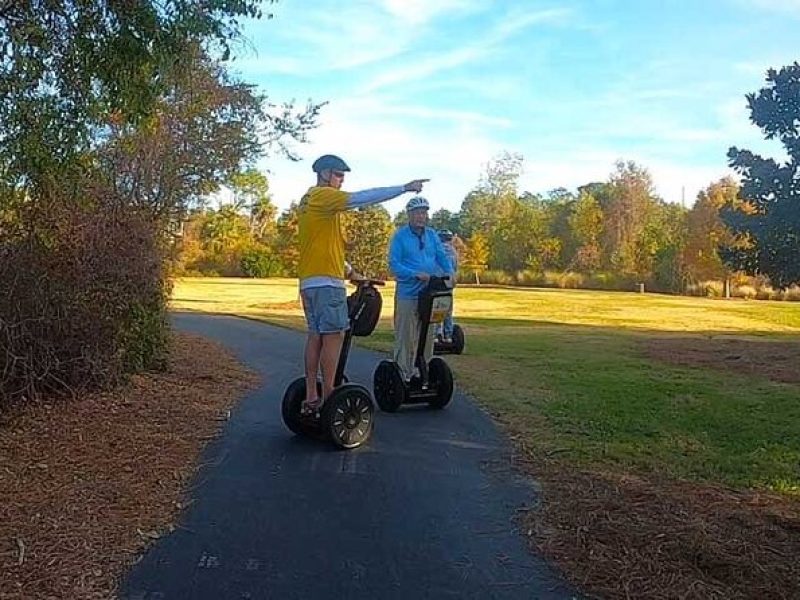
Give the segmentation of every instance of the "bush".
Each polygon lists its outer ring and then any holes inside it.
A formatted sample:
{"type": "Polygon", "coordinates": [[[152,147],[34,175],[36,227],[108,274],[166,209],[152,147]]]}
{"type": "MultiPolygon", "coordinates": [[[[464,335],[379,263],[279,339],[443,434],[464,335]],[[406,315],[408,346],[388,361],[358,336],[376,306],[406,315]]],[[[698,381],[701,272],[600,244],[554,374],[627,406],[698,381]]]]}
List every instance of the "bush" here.
{"type": "Polygon", "coordinates": [[[792,301],[800,301],[800,286],[794,285],[782,291],[781,297],[783,300],[792,301]]]}
{"type": "Polygon", "coordinates": [[[558,287],[565,289],[578,289],[583,287],[584,283],[584,277],[582,274],[575,272],[567,271],[560,274],[558,280],[558,287]]]}
{"type": "Polygon", "coordinates": [[[272,250],[265,246],[255,246],[244,251],[240,263],[241,270],[246,277],[259,278],[264,278],[278,276],[282,270],[280,262],[278,258],[272,250]]]}
{"type": "Polygon", "coordinates": [[[485,284],[504,285],[514,285],[514,278],[509,274],[500,270],[485,270],[480,275],[480,281],[485,284]]]}
{"type": "Polygon", "coordinates": [[[514,280],[517,285],[528,287],[542,286],[548,284],[544,275],[541,271],[528,269],[527,270],[523,270],[515,272],[514,280]]]}
{"type": "Polygon", "coordinates": [[[0,334],[0,399],[11,400],[80,391],[86,388],[101,388],[116,384],[132,371],[163,366],[167,351],[168,324],[165,316],[168,290],[164,274],[164,254],[157,227],[140,213],[109,204],[100,207],[97,202],[85,202],[80,205],[52,202],[45,208],[34,202],[17,218],[26,225],[25,233],[3,241],[0,247],[0,334]]]}
{"type": "Polygon", "coordinates": [[[731,295],[735,297],[739,297],[747,299],[752,299],[757,298],[758,292],[754,286],[748,285],[742,285],[732,290],[731,295]]]}

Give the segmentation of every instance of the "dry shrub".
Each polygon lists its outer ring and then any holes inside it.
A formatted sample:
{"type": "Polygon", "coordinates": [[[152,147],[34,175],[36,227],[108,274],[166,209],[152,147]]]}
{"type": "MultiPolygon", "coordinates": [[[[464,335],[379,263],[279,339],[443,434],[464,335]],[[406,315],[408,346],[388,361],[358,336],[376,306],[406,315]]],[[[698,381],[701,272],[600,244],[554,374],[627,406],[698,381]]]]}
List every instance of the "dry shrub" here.
{"type": "Polygon", "coordinates": [[[800,286],[794,285],[782,291],[781,297],[785,300],[790,301],[800,301],[800,286]]]}
{"type": "Polygon", "coordinates": [[[145,215],[116,202],[107,194],[92,189],[81,203],[69,202],[61,198],[26,203],[16,215],[16,235],[6,235],[0,246],[0,349],[0,400],[14,400],[102,387],[118,383],[128,372],[160,365],[165,358],[167,327],[165,310],[167,293],[158,230],[145,215]]]}
{"type": "Polygon", "coordinates": [[[732,295],[735,297],[739,297],[747,299],[755,299],[758,295],[758,291],[755,287],[748,285],[741,285],[733,290],[732,295]]]}

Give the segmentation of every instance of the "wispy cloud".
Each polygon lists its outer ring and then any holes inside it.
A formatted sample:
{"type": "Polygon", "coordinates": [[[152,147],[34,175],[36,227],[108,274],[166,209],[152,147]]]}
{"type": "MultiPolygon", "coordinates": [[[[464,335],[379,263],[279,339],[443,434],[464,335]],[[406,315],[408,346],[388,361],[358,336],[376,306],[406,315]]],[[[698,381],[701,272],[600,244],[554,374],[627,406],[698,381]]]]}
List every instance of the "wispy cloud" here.
{"type": "Polygon", "coordinates": [[[539,11],[513,12],[502,14],[492,28],[482,36],[471,42],[445,51],[434,51],[425,56],[410,56],[398,65],[393,65],[391,69],[374,77],[360,89],[360,93],[370,93],[390,86],[423,80],[443,72],[450,71],[467,64],[490,60],[503,44],[515,35],[536,25],[559,23],[564,23],[573,12],[568,9],[549,9],[539,11]]]}
{"type": "Polygon", "coordinates": [[[485,3],[477,0],[381,0],[385,10],[402,22],[412,25],[420,25],[431,21],[438,17],[443,16],[450,18],[455,15],[485,10],[485,3]]]}

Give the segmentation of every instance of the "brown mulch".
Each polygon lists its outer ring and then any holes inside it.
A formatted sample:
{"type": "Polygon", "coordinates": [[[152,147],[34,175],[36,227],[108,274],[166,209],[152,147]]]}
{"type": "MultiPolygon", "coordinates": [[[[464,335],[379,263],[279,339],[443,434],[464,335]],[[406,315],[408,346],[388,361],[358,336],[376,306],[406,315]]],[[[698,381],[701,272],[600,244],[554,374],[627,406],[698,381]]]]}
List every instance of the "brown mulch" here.
{"type": "Polygon", "coordinates": [[[649,358],[681,366],[702,367],[764,377],[773,381],[789,383],[800,383],[800,341],[781,341],[747,338],[715,337],[652,337],[643,342],[642,347],[645,354],[649,358]]]}
{"type": "Polygon", "coordinates": [[[225,349],[200,337],[181,333],[174,335],[171,363],[167,372],[134,376],[128,386],[114,392],[88,395],[73,399],[33,404],[0,412],[0,600],[61,598],[82,599],[112,597],[120,575],[153,540],[173,529],[181,509],[191,502],[184,494],[198,466],[198,458],[203,446],[219,432],[234,401],[258,383],[256,375],[239,365],[225,349]]]}
{"type": "Polygon", "coordinates": [[[557,565],[574,584],[592,597],[606,598],[691,599],[800,599],[800,502],[774,495],[680,482],[663,482],[605,473],[576,472],[573,468],[550,461],[528,461],[527,468],[537,476],[543,487],[543,501],[540,506],[525,513],[523,519],[531,544],[557,565]]]}

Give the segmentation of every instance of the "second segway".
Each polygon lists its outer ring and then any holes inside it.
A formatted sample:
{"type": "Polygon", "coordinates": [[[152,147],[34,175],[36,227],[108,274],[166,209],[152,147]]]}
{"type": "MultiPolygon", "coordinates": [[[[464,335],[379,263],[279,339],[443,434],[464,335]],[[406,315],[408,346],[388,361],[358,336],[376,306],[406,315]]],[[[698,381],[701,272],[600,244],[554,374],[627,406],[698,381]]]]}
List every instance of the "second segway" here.
{"type": "MultiPolygon", "coordinates": [[[[301,377],[293,381],[286,390],[282,404],[282,416],[285,424],[294,433],[332,441],[338,446],[345,449],[357,448],[367,442],[372,433],[374,425],[374,409],[371,392],[364,386],[348,382],[344,372],[352,342],[353,336],[367,336],[372,333],[378,321],[382,305],[382,298],[375,286],[384,285],[382,281],[366,279],[356,282],[356,290],[347,298],[350,327],[345,335],[337,366],[332,393],[325,400],[320,411],[305,416],[301,410],[306,394],[306,378],[301,377]]],[[[317,381],[317,394],[322,396],[322,383],[317,381]]]]}
{"type": "Polygon", "coordinates": [[[418,300],[418,312],[420,320],[420,329],[415,360],[416,373],[407,384],[399,367],[394,361],[384,360],[380,362],[374,374],[373,385],[375,399],[382,410],[394,413],[402,404],[417,404],[426,403],[433,408],[442,409],[451,401],[454,390],[453,374],[450,368],[442,358],[434,357],[427,363],[425,359],[425,349],[429,328],[434,323],[442,321],[452,307],[452,287],[449,276],[441,277],[432,276],[418,300]]]}
{"type": "Polygon", "coordinates": [[[437,334],[434,340],[434,354],[462,354],[465,346],[465,337],[463,329],[460,325],[454,323],[453,327],[452,338],[448,340],[443,337],[443,333],[441,332],[437,334]]]}

